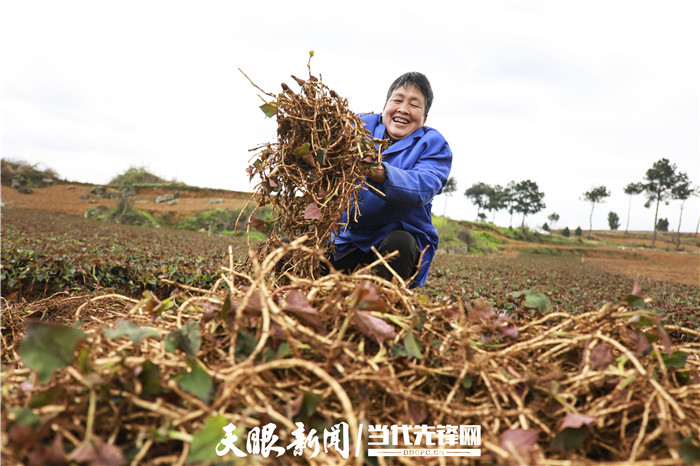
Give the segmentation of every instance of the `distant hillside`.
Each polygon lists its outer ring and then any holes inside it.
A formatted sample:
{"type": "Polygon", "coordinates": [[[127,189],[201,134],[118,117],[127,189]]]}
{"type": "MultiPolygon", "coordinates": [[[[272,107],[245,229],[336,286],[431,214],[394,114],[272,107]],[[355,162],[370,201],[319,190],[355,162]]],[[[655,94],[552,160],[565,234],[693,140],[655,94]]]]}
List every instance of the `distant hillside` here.
{"type": "Polygon", "coordinates": [[[35,188],[39,188],[49,186],[62,181],[54,170],[50,169],[41,170],[37,169],[37,165],[31,165],[27,162],[2,159],[0,163],[1,168],[0,179],[3,185],[10,186],[24,193],[30,193],[35,188]]]}

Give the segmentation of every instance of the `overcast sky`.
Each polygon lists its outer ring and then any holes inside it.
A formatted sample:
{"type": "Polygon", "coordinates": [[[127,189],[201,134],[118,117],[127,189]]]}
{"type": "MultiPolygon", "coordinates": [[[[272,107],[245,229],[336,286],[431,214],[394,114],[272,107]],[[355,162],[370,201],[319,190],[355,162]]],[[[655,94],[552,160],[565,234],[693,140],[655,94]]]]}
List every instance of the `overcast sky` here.
{"type": "MultiPolygon", "coordinates": [[[[700,185],[700,29],[697,25],[700,9],[698,1],[400,1],[311,2],[307,1],[120,1],[109,2],[79,1],[3,1],[0,15],[2,50],[2,157],[41,164],[69,180],[104,183],[131,166],[143,166],[161,177],[199,186],[252,191],[245,172],[253,148],[276,139],[276,124],[261,113],[259,93],[237,69],[241,69],[264,90],[279,92],[281,82],[293,83],[289,75],[307,76],[308,52],[313,49],[312,72],[349,101],[356,112],[381,112],[389,84],[403,72],[414,70],[427,74],[436,97],[427,122],[446,137],[454,153],[452,173],[459,187],[453,197],[437,196],[432,210],[460,219],[476,219],[476,209],[462,194],[475,182],[506,185],[509,181],[534,180],[545,195],[546,210],[525,220],[532,227],[541,226],[553,211],[562,217],[556,226],[588,229],[590,204],[580,200],[584,192],[602,183],[613,195],[594,209],[593,229],[606,229],[608,212],[616,211],[624,228],[630,199],[622,190],[629,182],[640,181],[655,161],[665,157],[700,185]]],[[[632,200],[630,229],[652,230],[653,209],[645,209],[640,195],[632,200]]],[[[695,231],[700,215],[700,198],[685,202],[681,231],[695,231]]],[[[680,213],[680,201],[659,209],[675,231],[680,213]]],[[[495,216],[496,224],[509,225],[509,215],[502,211],[495,216]]]]}

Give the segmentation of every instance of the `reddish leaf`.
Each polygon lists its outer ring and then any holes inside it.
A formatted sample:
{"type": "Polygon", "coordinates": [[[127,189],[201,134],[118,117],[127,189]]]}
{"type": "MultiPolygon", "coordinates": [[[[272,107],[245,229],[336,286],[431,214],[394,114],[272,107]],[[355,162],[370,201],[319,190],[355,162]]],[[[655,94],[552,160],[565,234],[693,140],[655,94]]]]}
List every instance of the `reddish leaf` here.
{"type": "Polygon", "coordinates": [[[428,414],[428,410],[426,404],[412,401],[408,401],[408,410],[411,418],[415,425],[422,424],[427,418],[428,414]]]}
{"type": "Polygon", "coordinates": [[[384,341],[393,339],[396,335],[393,327],[382,319],[370,315],[370,313],[361,311],[355,311],[355,322],[359,330],[365,335],[376,340],[380,344],[384,341]]]}
{"type": "Polygon", "coordinates": [[[256,217],[251,216],[248,222],[251,228],[255,230],[263,232],[266,230],[264,221],[256,217]]]}
{"type": "Polygon", "coordinates": [[[58,465],[67,464],[65,449],[64,449],[62,436],[59,432],[56,436],[50,446],[37,448],[29,454],[29,463],[32,465],[46,465],[44,464],[58,465]]]}
{"type": "Polygon", "coordinates": [[[539,434],[539,430],[533,429],[511,429],[503,432],[500,437],[500,446],[511,453],[514,449],[522,457],[528,456],[535,446],[539,434]]]}
{"type": "Polygon", "coordinates": [[[613,356],[611,352],[607,346],[601,343],[597,343],[592,349],[590,355],[590,365],[591,369],[596,370],[602,370],[609,366],[613,361],[613,356]]]}
{"type": "Polygon", "coordinates": [[[309,153],[302,156],[302,160],[303,160],[308,164],[313,166],[314,164],[314,160],[315,160],[312,154],[310,153],[309,153]]]}
{"type": "Polygon", "coordinates": [[[629,340],[634,347],[634,351],[633,354],[638,357],[640,357],[650,352],[651,350],[651,346],[648,340],[645,335],[640,332],[642,331],[636,331],[629,327],[625,328],[626,335],[629,340]]]}
{"type": "Polygon", "coordinates": [[[320,314],[315,308],[311,306],[305,294],[297,290],[293,290],[285,295],[283,309],[284,310],[293,314],[305,323],[310,325],[319,330],[324,328],[322,321],[320,319],[320,314]]]}
{"type": "MultiPolygon", "coordinates": [[[[255,290],[250,297],[244,309],[244,313],[251,315],[258,315],[262,313],[262,303],[259,291],[255,290]]],[[[238,310],[243,301],[231,301],[231,305],[230,310],[227,314],[226,322],[232,329],[238,310]]],[[[241,291],[247,291],[247,287],[242,287],[241,291]]]]}
{"type": "Polygon", "coordinates": [[[318,206],[315,202],[311,202],[307,207],[304,214],[304,219],[309,220],[322,220],[322,214],[318,206]]]}
{"type": "Polygon", "coordinates": [[[660,323],[657,323],[657,333],[664,347],[664,351],[666,354],[670,354],[673,352],[672,347],[672,343],[669,337],[663,329],[660,323]]]}
{"type": "Polygon", "coordinates": [[[630,294],[637,297],[641,298],[645,298],[644,297],[639,281],[635,279],[634,285],[632,290],[630,294]]]}
{"type": "Polygon", "coordinates": [[[154,294],[148,291],[144,291],[145,300],[145,304],[143,305],[143,309],[146,314],[152,314],[154,310],[162,303],[154,294]]]}
{"type": "Polygon", "coordinates": [[[369,281],[365,281],[357,289],[356,309],[383,312],[386,310],[386,305],[383,299],[378,293],[375,285],[369,281]]]}
{"type": "Polygon", "coordinates": [[[105,443],[98,439],[96,439],[91,442],[85,442],[79,445],[67,458],[78,463],[86,462],[92,465],[109,466],[120,466],[126,464],[126,461],[121,450],[116,446],[105,443]]]}
{"type": "Polygon", "coordinates": [[[466,304],[468,316],[471,323],[479,323],[483,321],[491,321],[496,318],[496,314],[486,302],[480,299],[478,299],[472,302],[474,303],[467,302],[466,304]]]}
{"type": "Polygon", "coordinates": [[[32,427],[20,424],[15,424],[10,428],[8,436],[9,440],[12,444],[17,445],[21,447],[25,447],[31,445],[37,441],[37,435],[32,427]]]}
{"type": "Polygon", "coordinates": [[[557,432],[560,432],[566,428],[578,429],[584,425],[589,425],[597,420],[596,418],[588,416],[578,414],[574,413],[568,413],[565,417],[557,432]]]}
{"type": "Polygon", "coordinates": [[[286,336],[283,330],[281,325],[273,321],[270,325],[270,336],[273,340],[278,341],[286,341],[286,336]]]}
{"type": "Polygon", "coordinates": [[[519,335],[519,331],[517,327],[513,326],[514,327],[504,327],[502,330],[503,335],[508,337],[510,338],[517,339],[518,335],[519,335]]]}
{"type": "MultiPolygon", "coordinates": [[[[259,291],[255,290],[250,297],[246,306],[245,309],[246,312],[251,312],[257,314],[262,312],[262,302],[259,291]]],[[[232,310],[236,310],[240,303],[234,302],[232,305],[232,310]]],[[[245,287],[240,288],[247,292],[249,288],[245,287]]]]}

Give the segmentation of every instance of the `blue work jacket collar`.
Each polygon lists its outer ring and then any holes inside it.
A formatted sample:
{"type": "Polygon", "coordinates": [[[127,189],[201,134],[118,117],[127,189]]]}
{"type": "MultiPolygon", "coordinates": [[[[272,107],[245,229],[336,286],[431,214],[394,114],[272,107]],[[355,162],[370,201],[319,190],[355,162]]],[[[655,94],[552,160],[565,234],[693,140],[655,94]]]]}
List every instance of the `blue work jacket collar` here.
{"type": "MultiPolygon", "coordinates": [[[[412,144],[414,139],[422,137],[425,133],[425,127],[421,127],[410,135],[396,142],[382,152],[382,155],[385,155],[404,150],[412,144]]],[[[383,137],[387,137],[386,129],[385,125],[381,122],[377,127],[376,135],[378,133],[383,135],[383,137]]]]}

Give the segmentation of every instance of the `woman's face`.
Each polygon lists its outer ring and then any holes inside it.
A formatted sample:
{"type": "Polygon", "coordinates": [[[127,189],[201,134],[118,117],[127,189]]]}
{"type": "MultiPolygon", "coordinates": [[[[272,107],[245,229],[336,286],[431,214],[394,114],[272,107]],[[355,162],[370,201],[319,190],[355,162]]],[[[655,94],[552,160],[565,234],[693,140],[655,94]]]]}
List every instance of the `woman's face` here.
{"type": "Polygon", "coordinates": [[[386,127],[388,133],[391,138],[395,140],[399,140],[408,136],[424,125],[427,118],[425,111],[425,98],[421,91],[415,86],[409,86],[396,88],[387,101],[382,113],[382,121],[386,127]]]}

